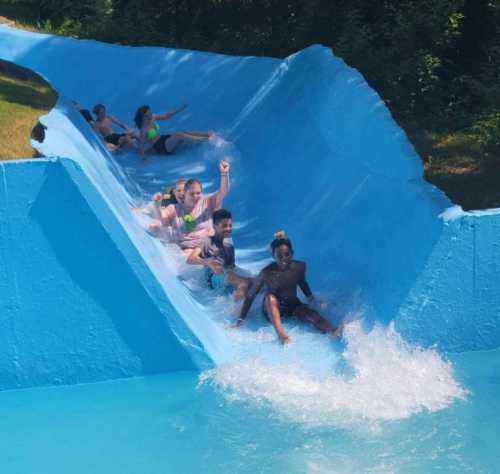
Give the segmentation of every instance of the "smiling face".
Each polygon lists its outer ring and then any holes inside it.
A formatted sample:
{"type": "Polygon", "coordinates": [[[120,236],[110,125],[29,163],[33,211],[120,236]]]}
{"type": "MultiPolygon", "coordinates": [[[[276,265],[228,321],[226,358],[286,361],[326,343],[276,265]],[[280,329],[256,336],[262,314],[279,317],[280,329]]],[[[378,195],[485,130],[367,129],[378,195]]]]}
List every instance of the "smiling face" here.
{"type": "Polygon", "coordinates": [[[219,222],[213,224],[215,235],[218,237],[222,239],[228,238],[231,236],[232,232],[232,218],[225,218],[218,221],[219,222]]]}
{"type": "Polygon", "coordinates": [[[185,187],[184,198],[184,205],[188,208],[192,208],[198,203],[201,198],[202,189],[200,184],[196,182],[191,183],[189,187],[185,187]]]}
{"type": "Polygon", "coordinates": [[[274,250],[273,255],[274,259],[278,266],[279,270],[286,270],[290,265],[292,258],[293,254],[289,246],[285,244],[280,245],[274,250]]]}
{"type": "Polygon", "coordinates": [[[180,183],[177,183],[176,188],[175,186],[174,194],[177,201],[177,202],[181,203],[184,202],[185,189],[184,188],[184,182],[180,183]]]}

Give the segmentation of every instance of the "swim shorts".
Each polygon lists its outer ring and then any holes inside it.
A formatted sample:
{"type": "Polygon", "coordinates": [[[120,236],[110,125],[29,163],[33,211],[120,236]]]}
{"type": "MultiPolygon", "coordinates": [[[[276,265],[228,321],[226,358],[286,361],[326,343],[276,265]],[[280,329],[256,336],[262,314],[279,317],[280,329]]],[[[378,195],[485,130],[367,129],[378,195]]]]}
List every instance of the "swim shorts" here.
{"type": "Polygon", "coordinates": [[[127,134],[112,133],[104,137],[104,140],[108,143],[110,143],[116,146],[120,145],[119,144],[119,139],[127,134]]]}
{"type": "Polygon", "coordinates": [[[168,152],[165,147],[165,143],[171,135],[167,134],[163,135],[160,135],[160,136],[157,141],[153,144],[153,148],[157,153],[162,154],[169,154],[172,152],[168,152]]]}
{"type": "Polygon", "coordinates": [[[225,273],[210,273],[208,277],[208,284],[211,289],[221,289],[225,287],[224,283],[225,277],[225,273]]]}
{"type": "MultiPolygon", "coordinates": [[[[292,316],[295,310],[300,307],[304,307],[308,306],[297,298],[289,300],[278,300],[279,302],[280,316],[283,317],[292,316]]],[[[265,317],[270,320],[267,310],[265,302],[265,297],[262,303],[262,311],[265,317]]]]}

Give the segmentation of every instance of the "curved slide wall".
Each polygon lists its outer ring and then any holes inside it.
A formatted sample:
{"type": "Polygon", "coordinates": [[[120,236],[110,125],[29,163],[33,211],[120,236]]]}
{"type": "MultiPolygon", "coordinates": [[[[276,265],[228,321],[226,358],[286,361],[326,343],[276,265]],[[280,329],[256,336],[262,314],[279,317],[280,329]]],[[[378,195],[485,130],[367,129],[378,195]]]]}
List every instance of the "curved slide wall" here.
{"type": "Polygon", "coordinates": [[[1,28],[0,57],[30,68],[45,76],[62,95],[57,108],[44,119],[49,128],[45,142],[39,147],[45,154],[67,156],[77,161],[124,229],[155,276],[177,315],[169,321],[189,354],[200,352],[217,364],[239,357],[222,330],[205,317],[210,308],[200,306],[173,276],[176,270],[162,258],[158,243],[145,234],[129,215],[128,202],[158,189],[159,184],[151,179],[152,174],[168,183],[181,174],[200,177],[208,190],[214,189],[215,165],[220,153],[203,146],[143,168],[132,155],[115,161],[100,145],[69,101],[76,100],[86,107],[103,101],[116,116],[130,118],[139,104],[150,103],[154,110],[170,109],[183,102],[190,102],[188,111],[169,122],[172,129],[217,129],[227,143],[220,152],[231,151],[233,188],[226,203],[238,220],[234,238],[244,263],[259,265],[269,256],[266,248],[275,229],[285,228],[294,241],[297,257],[307,260],[312,288],[338,301],[355,301],[363,308],[366,323],[395,321],[407,338],[428,345],[436,343],[446,350],[486,349],[498,346],[500,339],[497,286],[499,218],[495,215],[463,215],[448,223],[439,216],[452,205],[442,193],[423,180],[421,163],[403,132],[397,127],[381,100],[360,75],[326,49],[315,45],[282,61],[269,58],[242,58],[159,48],[134,48],[34,34],[1,28]],[[202,352],[190,349],[199,341],[202,352]]]}

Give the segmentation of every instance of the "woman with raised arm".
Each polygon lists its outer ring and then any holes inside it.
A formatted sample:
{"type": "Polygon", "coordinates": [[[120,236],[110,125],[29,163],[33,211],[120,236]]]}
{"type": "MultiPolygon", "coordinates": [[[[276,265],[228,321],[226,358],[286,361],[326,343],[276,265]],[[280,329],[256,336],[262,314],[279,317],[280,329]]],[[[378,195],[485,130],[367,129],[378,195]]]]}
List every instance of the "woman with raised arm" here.
{"type": "Polygon", "coordinates": [[[204,132],[190,131],[174,132],[170,134],[161,134],[158,120],[168,120],[185,109],[187,104],[173,111],[162,114],[153,114],[149,105],[143,105],[137,111],[134,118],[135,123],[139,132],[138,142],[139,155],[143,158],[146,151],[151,150],[159,154],[170,154],[174,152],[178,145],[184,142],[196,142],[208,140],[215,133],[211,131],[204,132]]]}
{"type": "Polygon", "coordinates": [[[220,177],[220,187],[218,191],[207,196],[202,196],[202,187],[200,182],[196,179],[190,179],[185,182],[184,187],[184,199],[182,203],[172,204],[161,210],[162,225],[172,226],[175,241],[188,256],[193,249],[200,246],[204,238],[213,235],[212,215],[215,210],[222,207],[223,201],[229,190],[229,174],[230,166],[227,161],[221,160],[219,165],[220,177]]]}

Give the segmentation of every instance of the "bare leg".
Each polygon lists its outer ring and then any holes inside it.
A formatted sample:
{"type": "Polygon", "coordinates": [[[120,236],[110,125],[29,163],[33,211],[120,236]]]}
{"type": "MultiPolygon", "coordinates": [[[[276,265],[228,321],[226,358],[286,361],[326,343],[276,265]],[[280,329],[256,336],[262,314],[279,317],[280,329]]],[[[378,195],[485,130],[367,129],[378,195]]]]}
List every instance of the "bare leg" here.
{"type": "Polygon", "coordinates": [[[212,129],[208,131],[187,131],[179,132],[191,137],[195,137],[203,138],[207,139],[214,135],[215,135],[215,133],[212,129]]]}
{"type": "Polygon", "coordinates": [[[286,334],[281,322],[281,318],[279,305],[278,300],[274,295],[268,294],[265,298],[265,303],[267,312],[276,331],[280,339],[283,344],[290,343],[292,339],[286,334]]]}
{"type": "Polygon", "coordinates": [[[205,141],[209,139],[211,135],[210,133],[194,132],[174,132],[165,142],[165,148],[168,153],[173,153],[179,144],[183,142],[192,142],[205,141]]]}
{"type": "Polygon", "coordinates": [[[340,336],[340,328],[341,327],[337,328],[319,314],[319,313],[305,305],[295,308],[293,315],[297,317],[299,320],[311,323],[318,329],[322,332],[335,336],[340,336]]]}
{"type": "Polygon", "coordinates": [[[251,281],[250,279],[242,277],[238,275],[235,272],[231,271],[226,274],[224,283],[225,285],[236,289],[236,291],[233,298],[237,301],[242,299],[246,297],[246,294],[251,281]]]}

